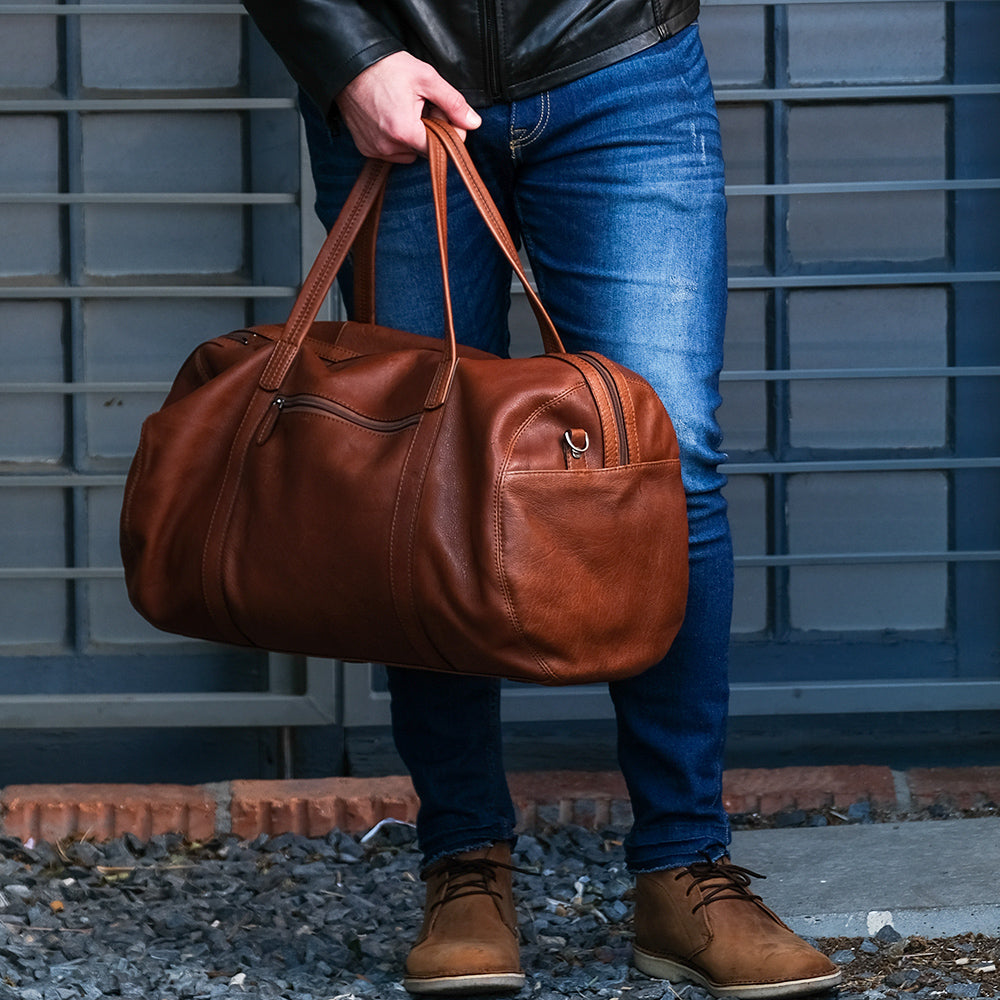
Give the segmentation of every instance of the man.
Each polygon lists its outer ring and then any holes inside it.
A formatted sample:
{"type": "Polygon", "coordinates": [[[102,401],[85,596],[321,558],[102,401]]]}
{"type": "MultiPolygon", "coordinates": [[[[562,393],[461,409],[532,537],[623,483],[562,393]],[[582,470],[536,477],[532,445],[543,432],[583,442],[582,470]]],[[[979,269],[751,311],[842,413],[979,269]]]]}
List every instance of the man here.
{"type": "MultiPolygon", "coordinates": [[[[733,570],[716,411],[726,300],[724,170],[713,95],[695,20],[697,0],[245,0],[251,15],[299,82],[321,218],[329,228],[366,155],[400,163],[390,176],[379,235],[376,286],[379,323],[427,335],[441,334],[441,305],[421,114],[443,117],[466,135],[467,147],[511,231],[526,247],[539,292],[569,350],[595,350],[642,374],[660,394],[675,424],[681,449],[690,533],[690,589],[685,624],[664,661],[637,677],[610,685],[619,728],[619,756],[636,819],[625,845],[628,863],[637,880],[635,964],[650,976],[697,981],[718,996],[759,998],[816,992],[839,983],[838,968],[791,932],[749,889],[750,874],[728,861],[729,826],[720,798],[733,570]]],[[[411,993],[456,995],[519,989],[522,983],[509,863],[515,818],[503,771],[497,681],[389,668],[394,736],[421,800],[417,831],[426,862],[427,900],[423,929],[407,961],[404,984],[411,993]]],[[[458,339],[497,354],[507,351],[510,270],[459,189],[449,206],[452,294],[458,339]]],[[[349,265],[339,277],[349,312],[352,294],[349,265]]]]}

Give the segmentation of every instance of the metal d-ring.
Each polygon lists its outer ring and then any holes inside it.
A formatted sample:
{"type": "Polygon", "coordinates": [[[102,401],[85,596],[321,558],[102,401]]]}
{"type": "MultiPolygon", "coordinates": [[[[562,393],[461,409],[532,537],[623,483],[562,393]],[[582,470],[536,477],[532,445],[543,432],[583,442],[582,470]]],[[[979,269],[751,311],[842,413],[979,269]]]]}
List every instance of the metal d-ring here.
{"type": "Polygon", "coordinates": [[[584,438],[582,446],[577,446],[574,442],[571,436],[572,432],[568,429],[564,435],[564,439],[574,459],[579,459],[589,448],[590,444],[587,432],[583,430],[584,438]]]}

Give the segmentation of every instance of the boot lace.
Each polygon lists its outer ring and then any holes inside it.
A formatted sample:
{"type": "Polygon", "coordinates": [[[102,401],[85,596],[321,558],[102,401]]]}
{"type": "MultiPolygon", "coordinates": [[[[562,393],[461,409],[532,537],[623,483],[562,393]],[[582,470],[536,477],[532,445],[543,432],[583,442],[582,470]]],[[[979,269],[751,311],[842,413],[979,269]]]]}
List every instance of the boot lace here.
{"type": "Polygon", "coordinates": [[[686,895],[690,895],[696,887],[702,891],[702,900],[693,907],[692,913],[717,901],[736,899],[762,905],[762,898],[750,890],[751,878],[763,879],[767,877],[744,867],[731,864],[722,864],[717,861],[708,860],[695,863],[682,870],[675,876],[675,880],[682,878],[686,874],[692,875],[692,884],[688,887],[686,895]]]}
{"type": "Polygon", "coordinates": [[[487,895],[499,900],[503,897],[498,890],[492,887],[496,880],[498,868],[524,874],[534,874],[533,872],[494,860],[482,858],[476,859],[446,858],[428,872],[425,877],[444,871],[445,883],[442,896],[432,904],[432,908],[437,907],[466,896],[479,895],[487,895]]]}

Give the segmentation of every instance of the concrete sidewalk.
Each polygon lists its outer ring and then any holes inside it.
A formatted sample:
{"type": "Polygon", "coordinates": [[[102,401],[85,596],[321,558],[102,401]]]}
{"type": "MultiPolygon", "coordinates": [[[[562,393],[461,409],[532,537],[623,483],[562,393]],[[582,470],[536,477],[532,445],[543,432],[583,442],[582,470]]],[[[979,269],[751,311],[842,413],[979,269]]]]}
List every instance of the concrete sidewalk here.
{"type": "Polygon", "coordinates": [[[753,886],[796,932],[815,937],[869,937],[888,924],[903,936],[944,937],[973,932],[1000,937],[1000,817],[735,832],[732,850],[733,862],[767,875],[766,881],[753,886]]]}

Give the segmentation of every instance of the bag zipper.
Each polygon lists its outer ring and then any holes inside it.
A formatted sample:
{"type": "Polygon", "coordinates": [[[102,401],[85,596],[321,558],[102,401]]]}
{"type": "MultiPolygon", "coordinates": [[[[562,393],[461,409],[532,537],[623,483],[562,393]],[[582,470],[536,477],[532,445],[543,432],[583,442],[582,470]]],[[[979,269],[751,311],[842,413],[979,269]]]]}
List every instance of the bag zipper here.
{"type": "Polygon", "coordinates": [[[624,409],[618,387],[614,375],[598,356],[587,353],[576,355],[581,360],[586,362],[595,369],[606,387],[610,399],[615,421],[618,440],[619,464],[626,465],[630,463],[629,447],[624,409]]]}
{"type": "Polygon", "coordinates": [[[285,412],[304,411],[336,416],[363,428],[381,433],[392,433],[414,426],[419,422],[421,414],[416,413],[400,418],[389,420],[383,420],[362,415],[346,406],[328,398],[308,393],[301,393],[288,396],[276,396],[269,407],[257,437],[257,444],[263,444],[271,434],[279,416],[285,412]]]}

